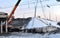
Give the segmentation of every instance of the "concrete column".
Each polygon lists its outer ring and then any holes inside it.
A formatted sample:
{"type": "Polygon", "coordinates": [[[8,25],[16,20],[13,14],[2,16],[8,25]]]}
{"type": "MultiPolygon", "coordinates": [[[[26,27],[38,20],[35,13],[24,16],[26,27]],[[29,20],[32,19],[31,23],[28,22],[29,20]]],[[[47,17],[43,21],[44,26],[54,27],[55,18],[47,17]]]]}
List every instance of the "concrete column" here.
{"type": "Polygon", "coordinates": [[[6,20],[6,34],[8,32],[8,28],[7,25],[8,25],[6,20]]]}
{"type": "Polygon", "coordinates": [[[1,23],[1,33],[3,33],[3,29],[2,20],[1,23]]]}

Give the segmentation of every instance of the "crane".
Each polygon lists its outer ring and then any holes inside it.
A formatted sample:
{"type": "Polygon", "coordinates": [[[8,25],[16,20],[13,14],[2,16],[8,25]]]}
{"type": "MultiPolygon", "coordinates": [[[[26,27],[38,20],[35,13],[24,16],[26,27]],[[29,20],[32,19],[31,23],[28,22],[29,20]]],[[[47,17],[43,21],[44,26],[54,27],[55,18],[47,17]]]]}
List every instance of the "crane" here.
{"type": "MultiPolygon", "coordinates": [[[[18,6],[21,1],[22,0],[18,0],[14,7],[12,11],[6,20],[9,25],[11,23],[12,19],[13,16],[18,6]]],[[[10,25],[8,27],[5,25],[4,26],[5,22],[4,21],[3,26],[4,24],[3,28],[7,31],[7,28],[9,28],[10,25]]]]}
{"type": "Polygon", "coordinates": [[[7,20],[8,22],[8,24],[11,20],[14,14],[16,9],[21,1],[22,0],[18,0],[12,11],[7,20]]]}

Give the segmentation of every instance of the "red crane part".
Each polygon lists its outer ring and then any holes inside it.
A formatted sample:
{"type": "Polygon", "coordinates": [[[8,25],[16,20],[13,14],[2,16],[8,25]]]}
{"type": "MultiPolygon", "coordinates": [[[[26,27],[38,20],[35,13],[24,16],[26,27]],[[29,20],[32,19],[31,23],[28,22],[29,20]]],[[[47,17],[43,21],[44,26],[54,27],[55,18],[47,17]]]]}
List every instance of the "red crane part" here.
{"type": "Polygon", "coordinates": [[[8,20],[8,24],[10,22],[14,14],[16,9],[21,1],[22,0],[18,0],[18,1],[12,11],[10,15],[9,16],[7,22],[8,20]]]}

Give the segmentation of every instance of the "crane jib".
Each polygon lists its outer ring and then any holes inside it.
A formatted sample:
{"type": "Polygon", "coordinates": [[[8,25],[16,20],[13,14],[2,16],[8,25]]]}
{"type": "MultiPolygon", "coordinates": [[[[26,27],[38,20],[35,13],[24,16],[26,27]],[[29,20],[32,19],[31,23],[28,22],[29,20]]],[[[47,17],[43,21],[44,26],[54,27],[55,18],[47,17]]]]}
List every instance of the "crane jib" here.
{"type": "Polygon", "coordinates": [[[8,21],[12,19],[9,19],[13,17],[11,16],[13,16],[15,11],[19,4],[21,0],[18,0],[18,1],[12,11],[10,15],[9,16],[8,21]]]}

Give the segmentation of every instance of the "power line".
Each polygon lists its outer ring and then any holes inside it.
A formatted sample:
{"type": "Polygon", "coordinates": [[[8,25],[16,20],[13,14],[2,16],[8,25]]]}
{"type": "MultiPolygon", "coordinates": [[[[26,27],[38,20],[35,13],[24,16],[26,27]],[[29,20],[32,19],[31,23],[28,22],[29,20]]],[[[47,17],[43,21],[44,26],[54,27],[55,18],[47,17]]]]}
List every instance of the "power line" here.
{"type": "Polygon", "coordinates": [[[14,6],[11,6],[7,7],[0,7],[0,9],[4,9],[11,8],[14,6]]]}
{"type": "Polygon", "coordinates": [[[28,9],[29,7],[29,0],[28,1],[28,9]]]}
{"type": "Polygon", "coordinates": [[[44,12],[44,8],[42,4],[41,0],[40,1],[41,6],[43,14],[43,15],[46,19],[46,16],[44,12]]]}

